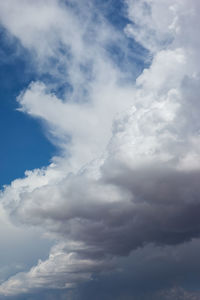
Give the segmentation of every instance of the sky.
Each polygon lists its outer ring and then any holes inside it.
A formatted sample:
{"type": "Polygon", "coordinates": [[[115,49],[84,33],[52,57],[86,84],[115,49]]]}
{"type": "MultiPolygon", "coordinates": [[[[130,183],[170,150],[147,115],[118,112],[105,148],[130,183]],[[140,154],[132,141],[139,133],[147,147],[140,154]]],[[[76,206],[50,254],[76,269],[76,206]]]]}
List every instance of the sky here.
{"type": "Polygon", "coordinates": [[[192,0],[33,0],[0,0],[0,170],[0,300],[84,300],[198,300],[200,296],[199,284],[200,268],[199,256],[200,246],[200,184],[200,102],[199,25],[200,2],[192,0]]]}

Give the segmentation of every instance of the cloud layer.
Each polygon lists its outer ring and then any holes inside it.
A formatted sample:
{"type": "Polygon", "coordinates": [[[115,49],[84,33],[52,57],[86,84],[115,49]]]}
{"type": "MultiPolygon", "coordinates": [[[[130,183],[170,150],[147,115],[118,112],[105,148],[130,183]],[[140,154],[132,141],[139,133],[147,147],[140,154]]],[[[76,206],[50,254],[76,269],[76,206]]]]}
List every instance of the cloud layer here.
{"type": "MultiPolygon", "coordinates": [[[[45,123],[47,133],[55,144],[61,149],[61,156],[52,158],[52,164],[46,169],[28,171],[25,178],[14,181],[2,191],[1,200],[6,210],[14,221],[20,224],[42,228],[46,235],[54,239],[56,244],[51,250],[48,259],[40,261],[27,272],[18,273],[0,285],[0,293],[5,296],[34,292],[45,289],[69,289],[89,281],[96,276],[105,276],[106,272],[113,275],[112,270],[118,272],[122,257],[126,256],[125,271],[127,261],[133,260],[141,250],[146,258],[154,251],[160,253],[158,246],[162,246],[173,270],[173,250],[178,249],[181,263],[177,263],[177,267],[184,261],[182,253],[185,242],[189,245],[189,253],[196,249],[200,232],[199,211],[200,146],[199,107],[199,74],[200,68],[198,58],[199,49],[198,30],[200,5],[194,0],[190,1],[168,0],[164,2],[156,0],[146,1],[128,0],[123,3],[126,8],[129,21],[122,32],[111,24],[96,7],[94,1],[84,1],[82,6],[77,2],[68,2],[52,0],[47,7],[44,1],[38,0],[33,3],[25,0],[14,5],[12,1],[0,2],[0,18],[3,26],[34,54],[34,62],[37,66],[39,74],[48,73],[51,79],[47,82],[36,81],[32,83],[19,95],[18,100],[21,111],[41,120],[45,123]],[[151,60],[151,64],[135,79],[136,71],[132,70],[132,82],[130,82],[130,66],[125,71],[111,59],[107,46],[123,43],[122,51],[125,57],[131,50],[128,45],[130,38],[148,50],[146,59],[151,60]],[[61,86],[65,88],[61,98],[58,91],[61,86]]],[[[195,293],[191,294],[180,289],[166,290],[176,284],[186,284],[178,276],[159,287],[155,287],[158,291],[152,297],[178,298],[180,293],[182,299],[197,299],[195,293]]],[[[141,265],[141,283],[144,279],[145,268],[141,265]]],[[[164,269],[169,262],[164,259],[163,263],[164,269]]]]}

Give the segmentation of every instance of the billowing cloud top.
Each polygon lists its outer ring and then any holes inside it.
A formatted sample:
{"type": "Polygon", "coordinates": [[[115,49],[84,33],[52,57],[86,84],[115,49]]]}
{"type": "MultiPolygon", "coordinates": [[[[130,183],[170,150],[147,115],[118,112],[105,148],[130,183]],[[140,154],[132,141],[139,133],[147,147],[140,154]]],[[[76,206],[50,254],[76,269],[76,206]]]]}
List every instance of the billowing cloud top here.
{"type": "MultiPolygon", "coordinates": [[[[38,81],[32,82],[17,98],[21,111],[43,121],[48,134],[53,143],[61,149],[60,156],[53,157],[49,167],[26,172],[26,177],[14,181],[1,192],[2,205],[13,221],[23,225],[42,228],[43,232],[55,241],[47,260],[41,260],[28,271],[20,272],[1,283],[0,292],[2,296],[14,296],[24,293],[34,293],[45,290],[65,290],[70,300],[70,290],[88,283],[92,278],[129,270],[126,275],[130,279],[134,272],[125,266],[128,260],[133,268],[139,268],[136,258],[154,260],[151,256],[155,250],[156,261],[160,267],[159,257],[163,256],[163,271],[169,264],[173,270],[175,251],[179,257],[184,273],[189,267],[183,263],[190,252],[199,247],[200,221],[199,217],[200,203],[200,124],[199,117],[200,71],[199,58],[200,44],[198,36],[200,5],[198,1],[175,0],[126,0],[122,4],[127,24],[122,28],[106,19],[104,10],[94,1],[65,1],[51,0],[47,3],[41,0],[31,1],[13,1],[0,1],[0,18],[2,25],[28,49],[39,74],[49,74],[50,80],[46,82],[38,81]],[[123,65],[113,59],[111,47],[119,50],[123,58],[123,65]],[[138,75],[132,58],[139,64],[145,61],[148,66],[138,75]],[[134,52],[134,47],[130,47],[130,41],[144,52],[139,58],[134,52]],[[58,92],[61,86],[64,91],[61,96],[58,92]],[[126,262],[122,263],[122,257],[126,257],[126,262]]],[[[165,279],[152,299],[180,299],[199,299],[199,294],[184,292],[181,288],[167,289],[183,283],[176,272],[174,280],[165,279]]],[[[138,272],[144,284],[145,263],[138,272]]],[[[153,272],[153,267],[147,263],[146,268],[153,272]]],[[[122,299],[129,299],[130,295],[125,295],[122,299]]],[[[107,296],[103,299],[111,299],[107,296]]]]}

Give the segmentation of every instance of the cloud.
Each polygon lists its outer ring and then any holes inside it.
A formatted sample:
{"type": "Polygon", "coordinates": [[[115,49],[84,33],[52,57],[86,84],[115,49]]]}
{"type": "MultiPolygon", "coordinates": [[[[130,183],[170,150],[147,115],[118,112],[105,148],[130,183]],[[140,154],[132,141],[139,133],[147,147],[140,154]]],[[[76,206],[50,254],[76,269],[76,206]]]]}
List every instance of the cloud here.
{"type": "MultiPolygon", "coordinates": [[[[74,283],[79,283],[83,281],[90,280],[91,274],[95,270],[96,272],[103,267],[101,261],[98,262],[90,260],[90,259],[78,256],[75,252],[66,253],[65,249],[66,245],[60,244],[53,247],[50,252],[49,257],[46,261],[39,261],[36,267],[31,268],[31,270],[27,273],[19,273],[1,285],[1,293],[6,296],[20,293],[24,293],[29,292],[33,289],[37,291],[42,288],[48,289],[69,288],[73,287],[74,283]]],[[[75,245],[73,246],[77,247],[81,253],[81,245],[75,245]]],[[[108,265],[103,262],[104,268],[109,269],[108,265]]]]}
{"type": "Polygon", "coordinates": [[[1,227],[0,232],[1,241],[0,250],[1,255],[0,270],[0,281],[1,283],[14,274],[23,271],[28,270],[32,265],[37,263],[39,256],[42,260],[48,257],[47,253],[53,245],[53,242],[41,235],[43,234],[42,230],[28,227],[17,227],[11,223],[5,211],[1,205],[0,207],[0,223],[1,227]],[[39,245],[35,248],[35,244],[39,245]]]}
{"type": "Polygon", "coordinates": [[[178,299],[191,300],[195,300],[199,299],[199,292],[189,292],[183,289],[179,288],[176,287],[168,291],[163,291],[157,296],[165,297],[162,299],[178,299]]]}
{"type": "MultiPolygon", "coordinates": [[[[75,2],[72,6],[60,1],[50,1],[48,8],[43,1],[28,2],[24,0],[22,4],[11,5],[11,1],[0,4],[2,24],[22,42],[23,46],[36,53],[36,63],[42,66],[37,72],[49,72],[56,81],[46,83],[39,80],[30,84],[17,98],[20,110],[45,122],[47,130],[55,144],[62,149],[62,156],[52,158],[52,164],[45,169],[29,171],[24,179],[18,179],[14,181],[2,191],[1,201],[13,220],[26,226],[35,226],[43,229],[46,235],[54,239],[56,244],[51,250],[48,259],[40,261],[27,272],[18,273],[0,285],[0,293],[4,295],[13,295],[37,291],[41,289],[64,289],[83,284],[98,275],[118,270],[121,258],[126,255],[127,261],[147,248],[152,253],[157,250],[161,254],[157,247],[162,246],[166,252],[171,247],[170,254],[180,245],[179,254],[185,243],[193,243],[193,238],[198,239],[200,234],[199,211],[200,206],[199,195],[200,162],[199,153],[199,65],[197,57],[199,50],[198,33],[196,29],[199,23],[198,14],[200,7],[196,1],[156,1],[126,1],[129,23],[125,29],[125,33],[146,48],[152,57],[151,65],[142,72],[131,85],[125,74],[111,59],[106,49],[106,45],[127,39],[98,13],[96,23],[93,18],[97,12],[93,2],[87,1],[88,6],[80,6],[75,2]],[[54,88],[58,81],[71,87],[60,97],[54,88]],[[153,244],[154,249],[149,248],[149,244],[153,244]],[[87,22],[82,25],[87,15],[87,22]],[[11,18],[14,12],[16,19],[11,18]]],[[[162,288],[165,293],[163,297],[168,297],[167,289],[174,285],[175,278],[170,273],[174,280],[170,281],[165,278],[162,288]]],[[[183,291],[186,300],[196,296],[183,291]]],[[[141,283],[145,270],[144,265],[141,269],[141,283]]],[[[130,50],[125,42],[125,52],[130,50]]],[[[169,263],[173,270],[173,262],[169,263]]],[[[148,268],[153,270],[153,264],[148,268]]]]}
{"type": "Polygon", "coordinates": [[[80,297],[74,299],[87,299],[95,295],[95,299],[132,299],[136,300],[143,299],[171,299],[175,300],[184,295],[191,299],[195,296],[198,300],[199,291],[192,291],[192,286],[198,286],[198,272],[199,274],[198,258],[199,240],[193,240],[191,242],[175,246],[156,247],[152,245],[147,245],[141,249],[138,249],[132,253],[129,257],[118,258],[118,270],[112,271],[99,277],[95,280],[89,282],[81,286],[80,297]],[[185,286],[185,288],[181,288],[181,286],[185,286]]]}

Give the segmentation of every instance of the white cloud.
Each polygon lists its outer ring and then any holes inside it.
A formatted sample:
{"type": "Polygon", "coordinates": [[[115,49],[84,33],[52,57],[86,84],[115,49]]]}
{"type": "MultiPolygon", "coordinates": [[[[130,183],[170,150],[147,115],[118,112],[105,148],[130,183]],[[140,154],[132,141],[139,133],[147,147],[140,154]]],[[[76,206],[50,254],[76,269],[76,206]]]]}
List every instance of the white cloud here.
{"type": "MultiPolygon", "coordinates": [[[[72,288],[76,284],[91,279],[91,272],[98,271],[104,267],[105,269],[109,269],[109,265],[101,261],[97,261],[82,257],[82,258],[75,252],[66,252],[66,245],[62,243],[57,245],[52,248],[49,257],[46,261],[39,261],[36,267],[31,268],[28,273],[19,273],[11,278],[0,286],[0,293],[6,296],[22,293],[29,292],[33,289],[38,290],[41,288],[49,289],[48,288],[54,289],[72,288]]],[[[82,248],[80,243],[77,248],[81,252],[82,248]]]]}
{"type": "Polygon", "coordinates": [[[106,54],[105,47],[111,35],[113,41],[117,42],[120,36],[104,20],[99,19],[98,28],[91,20],[93,6],[89,7],[87,24],[82,27],[82,18],[78,19],[73,10],[57,1],[51,1],[48,8],[43,0],[32,3],[23,0],[22,11],[19,4],[13,6],[10,1],[0,4],[2,22],[11,33],[18,37],[24,46],[35,51],[39,63],[57,77],[71,84],[74,90],[66,93],[64,99],[59,99],[50,87],[41,82],[33,82],[18,98],[22,111],[45,121],[54,141],[63,151],[63,156],[53,158],[53,162],[47,169],[30,171],[24,179],[18,179],[6,187],[1,197],[5,207],[14,219],[24,224],[41,226],[47,234],[59,240],[59,245],[53,248],[48,259],[39,263],[28,272],[18,274],[2,284],[0,288],[1,293],[11,295],[40,288],[57,288],[63,288],[90,278],[92,273],[106,270],[107,259],[115,256],[128,255],[132,250],[150,243],[172,245],[185,242],[199,236],[200,230],[198,213],[200,205],[199,196],[200,192],[199,183],[200,166],[199,151],[199,64],[197,58],[199,51],[198,33],[196,29],[199,23],[198,14],[200,7],[196,1],[152,1],[126,1],[131,24],[126,27],[126,33],[152,52],[153,56],[151,66],[143,71],[134,84],[122,84],[123,73],[113,63],[106,54]],[[64,65],[64,75],[58,76],[58,71],[50,71],[46,61],[59,54],[57,66],[64,65]],[[64,45],[65,50],[70,47],[70,57],[60,52],[60,44],[64,45]],[[93,42],[87,29],[93,30],[93,42]],[[66,241],[72,245],[69,251],[66,241]],[[16,19],[11,18],[14,12],[16,19]],[[84,88],[87,92],[85,97],[84,88]]]}

